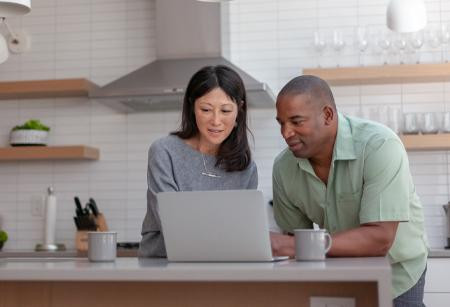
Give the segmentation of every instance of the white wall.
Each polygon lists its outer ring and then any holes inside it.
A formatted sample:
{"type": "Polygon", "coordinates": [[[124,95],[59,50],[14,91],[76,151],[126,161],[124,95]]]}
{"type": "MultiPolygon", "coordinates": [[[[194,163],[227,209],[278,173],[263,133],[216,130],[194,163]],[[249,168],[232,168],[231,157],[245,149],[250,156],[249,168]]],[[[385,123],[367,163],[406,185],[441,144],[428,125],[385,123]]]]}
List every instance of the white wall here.
{"type": "MultiPolygon", "coordinates": [[[[0,145],[6,147],[10,128],[30,118],[38,118],[52,127],[50,144],[88,144],[101,148],[101,160],[91,162],[63,161],[34,162],[0,162],[0,214],[3,220],[3,226],[11,236],[6,248],[31,248],[42,238],[43,218],[31,215],[32,202],[51,184],[55,187],[58,200],[57,240],[73,248],[75,230],[72,218],[74,214],[73,196],[78,195],[85,203],[88,197],[94,197],[107,218],[110,228],[119,231],[119,240],[140,240],[139,232],[145,209],[147,148],[152,141],[177,127],[179,116],[177,112],[147,113],[128,115],[120,114],[103,105],[84,98],[5,100],[0,101],[0,145]]],[[[16,80],[85,77],[101,85],[153,60],[155,56],[154,25],[154,0],[33,0],[32,14],[9,21],[14,29],[24,29],[32,35],[32,50],[26,54],[11,56],[6,63],[0,65],[0,80],[16,80]]],[[[350,29],[358,23],[383,24],[385,0],[370,0],[360,1],[352,0],[321,1],[299,0],[237,0],[223,7],[228,9],[230,22],[223,20],[223,49],[231,60],[259,79],[269,84],[275,93],[291,78],[301,73],[301,68],[316,65],[316,59],[310,45],[312,29],[340,26],[350,29]]],[[[370,106],[395,105],[407,110],[433,110],[440,111],[449,109],[448,84],[444,83],[378,86],[353,86],[334,88],[338,105],[344,111],[352,113],[370,106]]],[[[432,246],[444,245],[442,210],[441,205],[447,202],[449,193],[448,152],[411,153],[410,160],[417,189],[424,204],[428,232],[432,246]]],[[[275,118],[275,110],[257,110],[251,109],[250,124],[255,137],[254,156],[259,168],[260,187],[268,199],[271,195],[271,171],[273,158],[284,147],[275,118]]],[[[450,6],[442,0],[443,12],[439,13],[440,1],[426,1],[431,8],[430,18],[436,19],[440,17],[448,21],[450,6]]],[[[349,47],[344,58],[347,64],[357,65],[356,52],[349,47]]],[[[330,52],[327,62],[333,63],[335,57],[330,52]]]]}

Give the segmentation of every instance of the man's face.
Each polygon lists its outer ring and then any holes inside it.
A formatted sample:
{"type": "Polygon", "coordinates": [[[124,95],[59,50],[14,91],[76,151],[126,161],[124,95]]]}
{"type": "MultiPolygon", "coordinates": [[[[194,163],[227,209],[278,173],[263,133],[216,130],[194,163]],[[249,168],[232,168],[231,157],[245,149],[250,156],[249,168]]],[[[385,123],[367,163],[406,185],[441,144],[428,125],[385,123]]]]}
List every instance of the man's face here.
{"type": "Polygon", "coordinates": [[[322,144],[326,142],[325,120],[322,108],[313,102],[309,103],[309,95],[290,95],[278,97],[276,106],[277,112],[277,121],[279,122],[282,135],[290,149],[296,157],[305,159],[313,157],[320,152],[322,144]]]}

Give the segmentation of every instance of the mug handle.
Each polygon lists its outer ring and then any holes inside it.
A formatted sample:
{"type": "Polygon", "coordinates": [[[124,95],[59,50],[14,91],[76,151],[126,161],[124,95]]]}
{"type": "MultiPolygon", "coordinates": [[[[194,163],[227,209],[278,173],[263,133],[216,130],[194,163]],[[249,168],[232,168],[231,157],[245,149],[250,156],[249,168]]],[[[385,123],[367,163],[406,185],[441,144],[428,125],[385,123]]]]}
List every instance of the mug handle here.
{"type": "Polygon", "coordinates": [[[330,234],[329,233],[325,233],[325,236],[327,240],[327,243],[325,249],[325,254],[329,251],[332,245],[332,239],[330,234]]]}

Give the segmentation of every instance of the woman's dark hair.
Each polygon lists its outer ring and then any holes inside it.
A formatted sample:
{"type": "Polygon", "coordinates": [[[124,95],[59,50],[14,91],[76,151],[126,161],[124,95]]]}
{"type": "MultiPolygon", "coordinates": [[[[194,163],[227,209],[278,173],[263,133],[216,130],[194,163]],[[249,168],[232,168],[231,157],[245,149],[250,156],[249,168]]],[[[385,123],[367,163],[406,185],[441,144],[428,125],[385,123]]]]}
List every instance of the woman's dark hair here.
{"type": "Polygon", "coordinates": [[[247,103],[245,87],[241,78],[235,71],[228,67],[223,65],[217,66],[208,66],[201,69],[194,74],[189,82],[184,96],[181,125],[179,130],[171,133],[183,139],[189,139],[199,133],[195,116],[195,101],[212,90],[218,88],[222,89],[238,106],[238,112],[236,120],[237,125],[233,129],[230,135],[220,144],[217,156],[216,166],[220,167],[229,172],[245,170],[251,162],[251,154],[247,137],[247,103]]]}

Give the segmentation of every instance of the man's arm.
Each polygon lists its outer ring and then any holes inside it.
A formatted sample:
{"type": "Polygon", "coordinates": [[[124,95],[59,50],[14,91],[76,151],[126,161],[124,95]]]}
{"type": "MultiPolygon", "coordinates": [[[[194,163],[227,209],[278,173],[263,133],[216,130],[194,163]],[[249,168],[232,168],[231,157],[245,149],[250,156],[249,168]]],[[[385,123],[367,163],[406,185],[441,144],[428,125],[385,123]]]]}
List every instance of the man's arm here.
{"type": "MultiPolygon", "coordinates": [[[[397,228],[399,222],[377,222],[364,224],[356,228],[336,233],[332,235],[332,245],[327,255],[333,257],[358,257],[385,256],[394,242],[397,228]]],[[[272,252],[274,256],[286,256],[295,257],[295,241],[293,236],[274,233],[270,233],[271,238],[272,252]]]]}
{"type": "Polygon", "coordinates": [[[394,242],[397,229],[399,222],[376,222],[374,223],[368,223],[356,228],[336,233],[332,235],[332,245],[327,255],[329,256],[348,257],[385,256],[394,242]]]}

